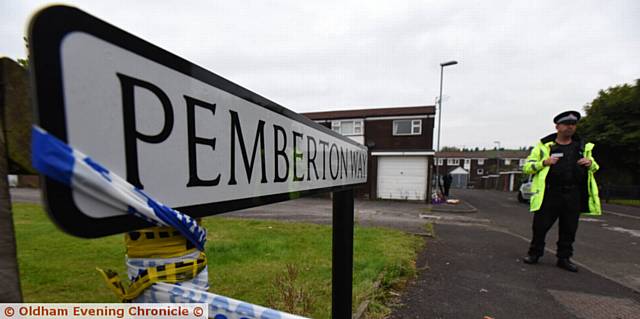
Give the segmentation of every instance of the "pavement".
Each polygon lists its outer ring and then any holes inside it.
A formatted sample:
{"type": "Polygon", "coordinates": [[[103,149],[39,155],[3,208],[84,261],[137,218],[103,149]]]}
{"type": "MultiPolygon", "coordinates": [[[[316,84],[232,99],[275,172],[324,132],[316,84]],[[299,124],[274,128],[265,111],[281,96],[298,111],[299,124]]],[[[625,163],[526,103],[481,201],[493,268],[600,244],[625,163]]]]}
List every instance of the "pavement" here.
{"type": "Polygon", "coordinates": [[[450,213],[474,213],[478,211],[473,205],[466,201],[461,200],[456,203],[444,203],[427,205],[427,209],[430,211],[450,213]]]}
{"type": "Polygon", "coordinates": [[[555,267],[555,256],[547,254],[539,264],[531,266],[522,262],[523,243],[510,234],[486,227],[451,225],[436,225],[436,239],[429,240],[427,247],[420,255],[417,265],[423,270],[403,293],[390,318],[585,318],[640,318],[640,295],[634,294],[628,288],[583,269],[577,275],[555,267]]]}
{"type": "MultiPolygon", "coordinates": [[[[640,268],[640,255],[622,250],[615,253],[610,252],[604,262],[619,265],[615,267],[602,267],[587,254],[576,259],[580,267],[579,273],[570,273],[555,266],[554,245],[548,245],[547,252],[538,265],[527,265],[522,262],[528,243],[529,223],[516,227],[509,221],[526,211],[527,206],[504,200],[505,193],[467,190],[454,193],[465,202],[477,202],[476,214],[471,217],[460,214],[444,214],[421,216],[435,223],[436,238],[427,239],[426,249],[420,253],[417,265],[421,271],[416,279],[409,284],[398,301],[390,318],[613,318],[640,318],[640,288],[627,275],[618,275],[619,270],[633,267],[640,268]],[[491,202],[492,197],[499,197],[501,202],[491,202]],[[629,253],[632,263],[624,262],[629,253]]],[[[622,206],[604,205],[605,213],[603,217],[612,218],[640,219],[640,209],[622,206]]],[[[634,244],[634,237],[627,234],[623,236],[611,234],[607,240],[622,239],[634,244]]],[[[596,248],[582,242],[576,243],[576,250],[583,253],[596,248]]],[[[583,230],[588,238],[600,229],[583,230]]],[[[439,206],[439,212],[446,213],[447,206],[439,206]]],[[[547,243],[554,243],[551,230],[547,243]]],[[[589,218],[580,224],[594,223],[589,218]]],[[[622,246],[618,243],[607,246],[613,248],[622,246]]]]}

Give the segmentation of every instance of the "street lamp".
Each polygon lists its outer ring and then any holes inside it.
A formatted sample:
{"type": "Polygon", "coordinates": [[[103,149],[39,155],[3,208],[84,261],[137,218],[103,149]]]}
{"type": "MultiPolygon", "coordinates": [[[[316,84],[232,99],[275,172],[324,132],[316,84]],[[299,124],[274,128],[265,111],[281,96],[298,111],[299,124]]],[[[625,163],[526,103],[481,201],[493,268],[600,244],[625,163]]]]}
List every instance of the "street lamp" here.
{"type": "Polygon", "coordinates": [[[499,153],[501,144],[500,141],[494,141],[494,144],[497,144],[496,152],[497,164],[497,168],[496,170],[498,175],[499,175],[500,159],[499,153]]]}
{"type": "Polygon", "coordinates": [[[437,154],[440,150],[441,121],[442,107],[442,98],[443,76],[443,71],[444,67],[454,65],[458,63],[457,61],[449,61],[440,64],[441,68],[440,89],[440,95],[438,101],[439,108],[438,109],[438,133],[437,142],[436,155],[434,158],[436,162],[436,187],[439,188],[440,181],[439,170],[439,166],[437,162],[438,159],[437,154]]]}

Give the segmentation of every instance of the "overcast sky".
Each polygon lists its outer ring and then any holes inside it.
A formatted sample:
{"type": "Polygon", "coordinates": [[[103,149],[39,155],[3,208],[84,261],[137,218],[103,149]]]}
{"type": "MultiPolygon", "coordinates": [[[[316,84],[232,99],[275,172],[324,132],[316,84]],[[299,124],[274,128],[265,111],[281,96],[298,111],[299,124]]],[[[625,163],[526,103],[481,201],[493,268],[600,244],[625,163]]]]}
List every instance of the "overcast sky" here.
{"type": "MultiPolygon", "coordinates": [[[[66,2],[184,58],[297,112],[400,106],[433,105],[439,93],[441,61],[458,60],[459,65],[445,67],[444,78],[441,146],[494,147],[494,140],[509,148],[531,145],[538,139],[554,130],[552,117],[563,110],[575,109],[584,114],[583,107],[597,96],[598,90],[640,79],[640,1],[352,1],[228,1],[66,1],[66,2]]],[[[49,1],[0,0],[0,56],[18,58],[26,56],[23,38],[30,16],[49,1]]]]}

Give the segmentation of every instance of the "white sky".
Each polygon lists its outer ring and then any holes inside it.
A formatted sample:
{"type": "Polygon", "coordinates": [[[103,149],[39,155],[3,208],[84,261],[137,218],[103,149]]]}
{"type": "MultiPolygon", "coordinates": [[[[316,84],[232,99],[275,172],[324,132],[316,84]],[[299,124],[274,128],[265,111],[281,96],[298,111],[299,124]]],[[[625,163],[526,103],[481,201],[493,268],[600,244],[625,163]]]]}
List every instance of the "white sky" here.
{"type": "MultiPolygon", "coordinates": [[[[599,90],[640,79],[640,1],[371,1],[292,1],[100,1],[80,0],[66,2],[184,58],[297,112],[397,106],[433,105],[439,93],[440,62],[459,60],[459,65],[445,67],[441,146],[493,147],[496,140],[508,148],[527,146],[554,130],[552,117],[563,110],[575,109],[584,114],[583,106],[595,98],[599,90]]],[[[0,55],[18,58],[26,56],[23,38],[30,17],[39,8],[51,3],[46,1],[0,0],[0,55]]]]}

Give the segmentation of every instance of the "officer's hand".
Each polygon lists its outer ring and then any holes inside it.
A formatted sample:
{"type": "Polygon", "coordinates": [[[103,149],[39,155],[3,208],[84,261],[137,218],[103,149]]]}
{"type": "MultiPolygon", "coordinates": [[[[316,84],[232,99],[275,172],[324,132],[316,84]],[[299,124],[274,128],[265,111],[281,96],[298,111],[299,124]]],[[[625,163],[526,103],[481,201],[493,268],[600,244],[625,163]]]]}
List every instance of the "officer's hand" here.
{"type": "Polygon", "coordinates": [[[586,167],[590,167],[592,163],[592,161],[586,158],[582,158],[577,161],[578,164],[586,167]]]}
{"type": "Polygon", "coordinates": [[[549,157],[542,163],[546,166],[550,166],[556,164],[559,160],[559,158],[557,157],[549,157]]]}

